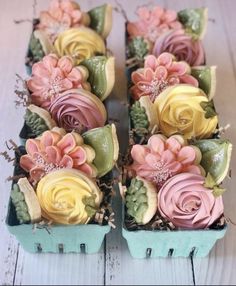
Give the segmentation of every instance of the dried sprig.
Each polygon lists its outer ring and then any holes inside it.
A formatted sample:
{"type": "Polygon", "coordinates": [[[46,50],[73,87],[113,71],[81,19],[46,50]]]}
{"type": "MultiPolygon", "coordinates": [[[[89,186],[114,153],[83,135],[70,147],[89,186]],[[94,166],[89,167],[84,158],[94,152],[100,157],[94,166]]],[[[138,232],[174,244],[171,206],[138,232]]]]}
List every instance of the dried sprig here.
{"type": "Polygon", "coordinates": [[[26,80],[25,80],[18,74],[16,74],[16,80],[15,93],[18,99],[16,100],[15,101],[15,106],[17,107],[21,106],[26,107],[30,104],[31,100],[31,98],[29,90],[28,91],[26,80]]]}
{"type": "Polygon", "coordinates": [[[13,151],[19,155],[21,155],[21,153],[16,143],[11,139],[7,140],[9,141],[5,141],[5,146],[6,144],[7,151],[5,151],[0,152],[0,156],[2,156],[8,163],[15,162],[15,155],[12,157],[9,153],[8,151],[13,151]]]}
{"type": "Polygon", "coordinates": [[[115,0],[117,6],[115,8],[114,6],[114,11],[115,11],[123,16],[126,22],[128,22],[128,18],[126,12],[121,3],[120,4],[118,0],[115,0]]]}

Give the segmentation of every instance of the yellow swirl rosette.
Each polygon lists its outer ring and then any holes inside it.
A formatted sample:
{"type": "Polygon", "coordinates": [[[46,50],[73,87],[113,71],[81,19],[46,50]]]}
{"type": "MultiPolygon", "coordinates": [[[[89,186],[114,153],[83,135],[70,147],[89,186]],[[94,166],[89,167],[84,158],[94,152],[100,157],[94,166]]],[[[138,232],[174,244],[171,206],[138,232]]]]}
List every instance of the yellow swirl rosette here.
{"type": "Polygon", "coordinates": [[[79,27],[77,28],[72,28],[65,31],[61,33],[55,41],[54,46],[55,50],[59,57],[66,55],[71,56],[74,60],[75,65],[78,65],[82,60],[90,58],[98,54],[105,54],[106,50],[104,41],[100,35],[91,29],[86,27],[79,27]]]}
{"type": "Polygon", "coordinates": [[[200,139],[201,138],[210,138],[215,130],[218,122],[218,119],[212,102],[208,100],[206,94],[200,89],[189,85],[181,84],[166,89],[157,97],[154,103],[158,114],[159,124],[159,128],[162,133],[167,136],[170,136],[176,133],[182,134],[185,139],[190,139],[193,137],[200,139]]]}
{"type": "Polygon", "coordinates": [[[50,221],[60,224],[87,224],[96,212],[100,205],[103,197],[102,193],[94,181],[79,171],[74,169],[61,169],[48,174],[39,181],[36,192],[42,211],[42,216],[50,221]]]}

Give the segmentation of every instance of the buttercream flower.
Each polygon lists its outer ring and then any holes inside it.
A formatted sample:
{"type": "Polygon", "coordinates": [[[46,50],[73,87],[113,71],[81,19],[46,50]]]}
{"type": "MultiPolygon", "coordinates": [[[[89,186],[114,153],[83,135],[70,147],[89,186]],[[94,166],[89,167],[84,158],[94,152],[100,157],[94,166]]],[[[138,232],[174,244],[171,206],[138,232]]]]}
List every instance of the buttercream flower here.
{"type": "Polygon", "coordinates": [[[188,229],[203,229],[212,225],[223,213],[223,205],[222,196],[216,197],[213,194],[213,190],[208,188],[204,187],[205,177],[199,175],[187,173],[182,173],[173,177],[166,182],[158,193],[158,207],[162,216],[173,223],[176,227],[188,229]]]}
{"type": "Polygon", "coordinates": [[[54,44],[55,52],[61,57],[65,55],[69,55],[73,58],[75,65],[79,65],[84,59],[88,59],[94,56],[99,55],[103,55],[106,53],[106,49],[104,41],[100,35],[93,30],[89,28],[83,27],[77,28],[72,28],[65,31],[59,35],[54,44]]]}
{"type": "Polygon", "coordinates": [[[144,63],[144,67],[137,70],[132,73],[132,81],[134,85],[131,89],[131,92],[134,98],[137,100],[142,96],[149,96],[153,103],[155,99],[165,88],[181,83],[190,84],[197,87],[198,86],[198,82],[194,77],[190,75],[191,70],[188,64],[184,61],[180,62],[176,62],[175,58],[172,54],[168,53],[163,53],[156,58],[156,57],[152,55],[147,56],[144,63]]]}
{"type": "Polygon", "coordinates": [[[54,41],[58,34],[72,27],[77,27],[81,25],[89,25],[88,17],[86,14],[81,12],[80,7],[76,2],[68,0],[52,0],[50,5],[48,11],[42,11],[40,14],[40,23],[37,28],[45,31],[49,36],[54,41]]]}
{"type": "Polygon", "coordinates": [[[95,182],[85,175],[77,170],[71,169],[64,169],[62,170],[54,171],[44,177],[38,184],[36,192],[42,211],[42,216],[50,221],[60,224],[87,224],[97,211],[101,203],[103,196],[95,182]]]}
{"type": "Polygon", "coordinates": [[[128,34],[132,37],[142,36],[152,42],[153,42],[164,32],[168,31],[168,30],[182,27],[181,23],[178,21],[176,12],[172,10],[167,10],[159,6],[155,6],[151,11],[146,7],[140,7],[137,12],[139,19],[137,22],[128,22],[127,28],[128,34]]]}
{"type": "Polygon", "coordinates": [[[156,41],[153,50],[153,54],[157,57],[164,52],[168,52],[174,55],[178,61],[185,61],[191,66],[198,66],[204,64],[205,60],[204,51],[201,40],[195,40],[182,29],[175,29],[162,34],[156,41]]]}
{"type": "Polygon", "coordinates": [[[27,85],[31,93],[31,97],[32,103],[38,106],[48,109],[52,99],[53,99],[57,96],[62,92],[74,88],[82,88],[90,90],[90,86],[87,81],[88,75],[88,71],[83,67],[73,67],[73,62],[71,58],[65,56],[59,59],[55,54],[51,54],[46,56],[39,62],[34,64],[32,68],[32,74],[31,78],[27,81],[27,85]]]}
{"type": "Polygon", "coordinates": [[[134,161],[130,168],[131,170],[135,171],[136,175],[141,177],[156,184],[158,189],[170,178],[175,175],[179,173],[186,172],[197,174],[201,174],[202,169],[199,164],[201,160],[201,154],[199,149],[193,146],[186,146],[183,137],[179,136],[172,136],[168,139],[162,135],[152,135],[148,141],[147,145],[134,145],[131,151],[131,155],[134,161]]]}
{"type": "Polygon", "coordinates": [[[179,133],[184,136],[185,139],[191,139],[192,137],[199,138],[211,138],[216,128],[218,122],[218,118],[212,107],[205,93],[200,89],[189,85],[181,84],[176,86],[168,88],[161,93],[156,99],[154,103],[157,111],[159,123],[159,128],[162,133],[168,137],[174,134],[179,133]],[[207,111],[203,106],[208,106],[208,109],[212,109],[209,117],[207,111]]]}
{"type": "Polygon", "coordinates": [[[82,133],[88,130],[98,127],[104,126],[107,117],[106,110],[103,104],[98,97],[89,92],[82,89],[73,89],[65,92],[53,100],[50,106],[49,110],[51,114],[53,119],[57,122],[58,126],[64,128],[67,132],[74,130],[79,133],[82,133]]]}
{"type": "Polygon", "coordinates": [[[82,137],[78,134],[73,132],[65,135],[55,131],[47,131],[42,134],[42,136],[35,139],[28,139],[26,142],[26,150],[27,154],[22,156],[20,160],[20,165],[25,171],[29,172],[32,180],[37,182],[44,176],[49,173],[56,170],[64,168],[72,168],[77,169],[85,173],[90,176],[96,176],[96,168],[92,163],[95,157],[95,151],[89,146],[84,144],[82,137]]]}

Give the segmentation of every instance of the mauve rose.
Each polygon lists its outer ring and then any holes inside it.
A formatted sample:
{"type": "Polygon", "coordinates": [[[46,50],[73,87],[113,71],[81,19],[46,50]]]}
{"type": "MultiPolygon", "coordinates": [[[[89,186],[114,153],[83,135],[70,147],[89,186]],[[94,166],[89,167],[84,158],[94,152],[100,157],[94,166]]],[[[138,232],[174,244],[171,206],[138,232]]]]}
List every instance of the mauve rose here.
{"type": "Polygon", "coordinates": [[[85,90],[81,89],[71,89],[61,94],[52,101],[48,111],[51,113],[53,119],[57,122],[58,126],[64,128],[68,132],[74,130],[79,133],[82,133],[90,129],[104,126],[107,117],[106,110],[102,102],[93,94],[85,90]]]}
{"type": "Polygon", "coordinates": [[[157,57],[164,52],[168,52],[174,55],[178,61],[185,61],[191,66],[196,66],[204,64],[205,58],[204,51],[201,40],[193,40],[191,36],[187,34],[183,29],[176,29],[167,32],[158,37],[154,45],[153,54],[157,57]]]}
{"type": "Polygon", "coordinates": [[[172,222],[177,227],[187,229],[205,229],[214,223],[223,213],[223,202],[222,197],[214,197],[212,190],[205,187],[204,186],[205,177],[199,175],[188,173],[182,173],[173,177],[166,182],[158,193],[158,207],[162,216],[172,222]]]}

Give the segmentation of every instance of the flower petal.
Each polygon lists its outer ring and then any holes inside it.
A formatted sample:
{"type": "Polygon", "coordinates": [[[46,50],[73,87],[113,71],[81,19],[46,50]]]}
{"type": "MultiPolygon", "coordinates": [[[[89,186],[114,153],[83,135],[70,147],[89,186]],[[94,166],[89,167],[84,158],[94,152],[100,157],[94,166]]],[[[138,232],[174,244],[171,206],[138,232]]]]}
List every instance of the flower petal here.
{"type": "Polygon", "coordinates": [[[184,146],[180,151],[177,156],[178,161],[182,163],[183,164],[191,164],[195,161],[196,157],[196,154],[194,148],[193,148],[189,146],[184,146]]]}
{"type": "Polygon", "coordinates": [[[71,71],[73,67],[72,59],[69,57],[65,56],[61,58],[60,58],[57,65],[64,73],[64,76],[67,76],[67,73],[68,75],[71,71]]]}
{"type": "Polygon", "coordinates": [[[131,154],[132,158],[137,162],[140,164],[145,163],[145,159],[146,155],[150,152],[149,151],[146,147],[139,145],[135,145],[132,147],[131,154]]]}
{"type": "Polygon", "coordinates": [[[161,136],[159,135],[153,135],[153,137],[152,135],[148,141],[148,144],[146,144],[150,147],[151,151],[152,152],[158,154],[162,154],[165,149],[164,138],[161,134],[161,136]]]}

